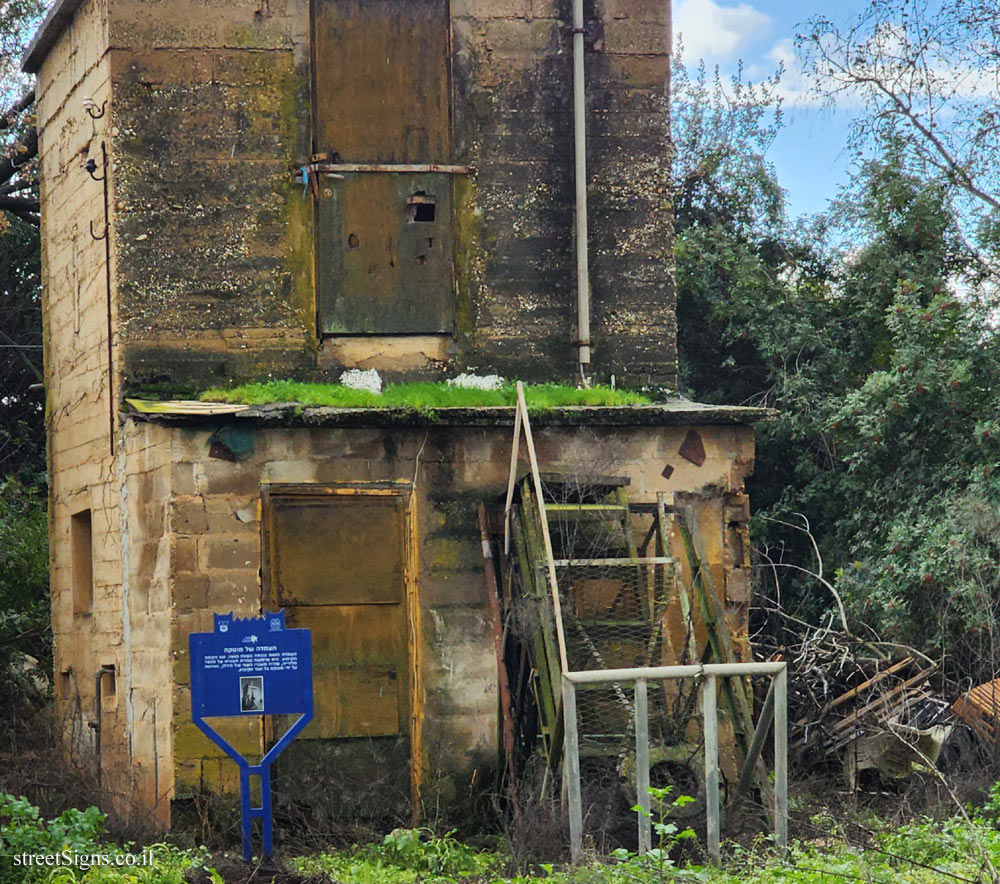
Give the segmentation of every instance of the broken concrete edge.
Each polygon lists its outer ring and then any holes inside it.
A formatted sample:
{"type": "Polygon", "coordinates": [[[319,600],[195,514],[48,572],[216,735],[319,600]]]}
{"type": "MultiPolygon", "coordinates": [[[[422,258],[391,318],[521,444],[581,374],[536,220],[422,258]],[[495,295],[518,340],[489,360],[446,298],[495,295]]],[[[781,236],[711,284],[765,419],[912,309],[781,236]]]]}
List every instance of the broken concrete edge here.
{"type": "MultiPolygon", "coordinates": [[[[297,403],[275,403],[255,406],[218,404],[184,401],[155,401],[126,399],[131,410],[125,414],[133,420],[182,425],[215,424],[221,420],[244,420],[266,427],[366,427],[371,428],[429,426],[504,426],[513,424],[515,408],[511,406],[495,407],[449,407],[420,410],[413,408],[349,408],[307,406],[297,403]]],[[[653,405],[609,406],[562,406],[532,413],[532,422],[539,426],[670,426],[703,425],[745,425],[773,419],[778,413],[773,409],[736,406],[712,405],[677,399],[653,405]]]]}
{"type": "Polygon", "coordinates": [[[36,75],[49,51],[64,29],[71,21],[76,11],[82,4],[84,0],[57,0],[45,17],[32,39],[21,61],[21,71],[36,75]]]}

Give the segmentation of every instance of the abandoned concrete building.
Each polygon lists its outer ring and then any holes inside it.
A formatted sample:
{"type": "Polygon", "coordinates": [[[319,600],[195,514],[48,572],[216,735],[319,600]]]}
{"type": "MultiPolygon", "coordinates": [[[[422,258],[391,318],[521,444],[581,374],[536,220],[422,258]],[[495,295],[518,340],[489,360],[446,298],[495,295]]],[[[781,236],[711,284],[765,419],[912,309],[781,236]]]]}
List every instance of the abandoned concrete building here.
{"type": "MultiPolygon", "coordinates": [[[[286,792],[348,811],[360,785],[378,776],[415,809],[457,801],[503,765],[498,666],[477,509],[504,499],[511,456],[513,408],[441,409],[432,414],[394,409],[216,406],[190,401],[208,387],[278,378],[335,382],[346,368],[377,369],[387,380],[445,380],[466,371],[572,384],[583,372],[599,382],[669,391],[676,383],[668,101],[671,20],[665,0],[586,0],[581,28],[564,0],[57,0],[30,47],[23,68],[36,74],[43,233],[44,336],[50,482],[51,583],[56,695],[70,748],[100,772],[103,787],[144,807],[168,825],[173,805],[198,791],[234,789],[237,768],[191,724],[186,636],[211,629],[215,611],[247,616],[284,607],[290,624],[312,628],[317,716],[288,753],[286,792]],[[574,64],[583,61],[583,105],[574,102],[574,64]],[[577,182],[575,150],[585,148],[586,177],[577,182]]],[[[659,500],[692,502],[737,657],[748,658],[745,477],[753,467],[753,411],[667,400],[651,406],[554,408],[533,418],[539,462],[551,474],[612,473],[605,486],[649,511],[659,500]]],[[[239,748],[255,752],[272,739],[271,725],[252,715],[219,726],[239,748]]]]}

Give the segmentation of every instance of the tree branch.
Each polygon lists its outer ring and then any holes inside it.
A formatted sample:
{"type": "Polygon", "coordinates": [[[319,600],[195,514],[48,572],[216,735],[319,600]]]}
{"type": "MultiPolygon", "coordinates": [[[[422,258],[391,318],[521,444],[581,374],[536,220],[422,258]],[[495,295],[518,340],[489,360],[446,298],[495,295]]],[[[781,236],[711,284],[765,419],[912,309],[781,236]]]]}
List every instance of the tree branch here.
{"type": "Polygon", "coordinates": [[[35,102],[35,90],[32,88],[15,102],[0,118],[0,130],[7,129],[14,125],[21,114],[35,102]]]}
{"type": "Polygon", "coordinates": [[[18,171],[37,155],[38,145],[37,131],[33,128],[25,139],[22,150],[17,151],[15,155],[7,157],[0,161],[0,183],[8,183],[18,171]]]}

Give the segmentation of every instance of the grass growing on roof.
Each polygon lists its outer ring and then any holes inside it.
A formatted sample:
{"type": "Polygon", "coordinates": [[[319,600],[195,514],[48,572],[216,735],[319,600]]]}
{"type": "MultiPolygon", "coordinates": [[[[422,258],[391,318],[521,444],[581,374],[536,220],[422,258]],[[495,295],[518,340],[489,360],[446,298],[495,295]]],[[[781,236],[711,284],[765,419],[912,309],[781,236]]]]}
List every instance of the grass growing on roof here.
{"type": "MultiPolygon", "coordinates": [[[[422,411],[438,408],[460,407],[465,408],[512,406],[516,401],[515,384],[508,384],[498,390],[485,390],[465,388],[439,383],[388,384],[381,395],[336,384],[303,383],[285,380],[243,385],[232,388],[213,388],[201,394],[200,401],[256,405],[291,402],[307,406],[358,408],[405,408],[422,411]]],[[[652,403],[648,396],[602,386],[585,389],[556,384],[525,385],[526,400],[530,410],[539,411],[565,406],[621,406],[652,403]]]]}

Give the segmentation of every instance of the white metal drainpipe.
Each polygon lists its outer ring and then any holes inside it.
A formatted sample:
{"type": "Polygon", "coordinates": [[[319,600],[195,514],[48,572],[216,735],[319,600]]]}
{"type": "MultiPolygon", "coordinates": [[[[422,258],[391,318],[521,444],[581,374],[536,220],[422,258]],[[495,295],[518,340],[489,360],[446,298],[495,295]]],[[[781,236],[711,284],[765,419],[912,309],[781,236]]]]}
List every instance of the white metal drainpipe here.
{"type": "Polygon", "coordinates": [[[590,300],[586,176],[586,110],[584,68],[584,31],[583,0],[573,0],[574,107],[575,186],[576,192],[576,251],[577,261],[578,359],[581,380],[584,386],[589,386],[585,369],[590,363],[590,300]]]}

